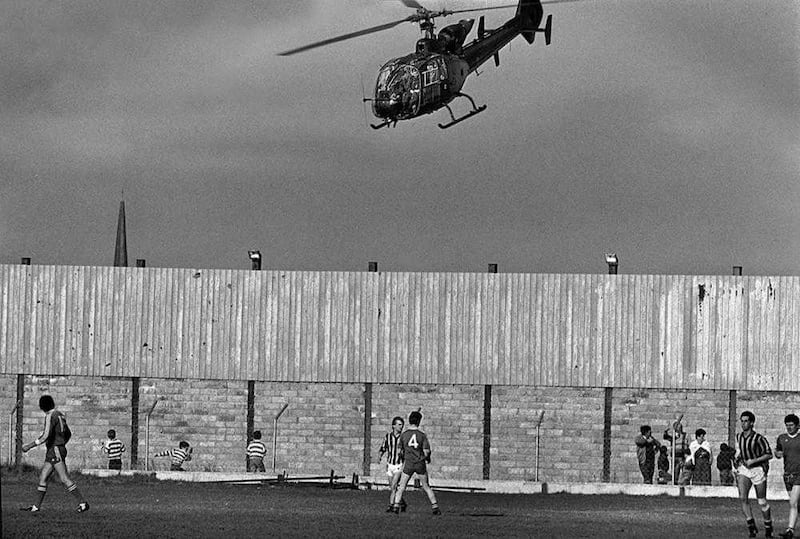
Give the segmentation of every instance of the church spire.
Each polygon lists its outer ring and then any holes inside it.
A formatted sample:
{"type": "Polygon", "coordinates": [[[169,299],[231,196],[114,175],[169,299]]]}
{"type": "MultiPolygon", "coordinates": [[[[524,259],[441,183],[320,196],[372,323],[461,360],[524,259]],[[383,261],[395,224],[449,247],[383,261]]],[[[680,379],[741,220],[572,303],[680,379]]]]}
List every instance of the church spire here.
{"type": "Polygon", "coordinates": [[[125,217],[125,209],[124,198],[120,203],[119,214],[118,219],[116,241],[114,259],[114,267],[125,267],[128,265],[127,258],[126,226],[125,217]]]}

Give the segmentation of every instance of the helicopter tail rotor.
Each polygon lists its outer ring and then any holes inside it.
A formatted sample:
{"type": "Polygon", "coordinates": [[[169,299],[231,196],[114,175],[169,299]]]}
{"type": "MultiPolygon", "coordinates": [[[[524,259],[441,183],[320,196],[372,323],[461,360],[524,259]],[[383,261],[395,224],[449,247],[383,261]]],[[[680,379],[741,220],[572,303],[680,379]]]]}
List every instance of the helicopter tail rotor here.
{"type": "Polygon", "coordinates": [[[544,33],[545,37],[545,44],[549,46],[551,42],[552,20],[552,15],[548,15],[546,21],[544,28],[539,28],[537,21],[541,21],[543,13],[542,4],[559,3],[566,0],[539,1],[535,0],[520,0],[517,10],[516,16],[521,26],[520,32],[523,37],[529,44],[533,44],[536,33],[544,33]]]}

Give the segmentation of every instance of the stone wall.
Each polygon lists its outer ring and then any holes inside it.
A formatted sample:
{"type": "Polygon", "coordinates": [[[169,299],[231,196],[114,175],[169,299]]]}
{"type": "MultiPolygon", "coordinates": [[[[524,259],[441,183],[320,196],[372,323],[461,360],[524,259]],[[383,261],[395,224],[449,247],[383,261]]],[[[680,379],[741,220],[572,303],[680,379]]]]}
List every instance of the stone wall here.
{"type": "MultiPolygon", "coordinates": [[[[493,385],[491,395],[490,479],[595,482],[604,479],[604,388],[541,388],[493,385]]],[[[261,431],[267,448],[266,469],[272,471],[273,419],[285,404],[289,404],[280,419],[275,443],[275,470],[293,475],[364,474],[366,389],[364,384],[258,382],[254,384],[254,428],[261,431]]],[[[248,382],[166,379],[141,379],[139,383],[139,468],[145,467],[145,457],[186,440],[194,447],[194,460],[185,467],[198,471],[243,471],[247,430],[248,382]],[[154,402],[158,402],[150,418],[150,449],[146,451],[146,417],[154,402]]],[[[783,415],[800,410],[800,394],[784,392],[617,389],[612,390],[609,479],[613,482],[641,482],[633,440],[642,424],[649,424],[658,438],[677,414],[683,413],[687,433],[703,427],[716,455],[720,442],[728,442],[731,397],[735,404],[735,428],[741,411],[752,410],[757,416],[756,429],[773,442],[783,430],[783,415]]],[[[428,434],[434,451],[430,469],[435,481],[483,478],[484,386],[372,384],[371,391],[368,450],[371,476],[382,476],[386,464],[378,461],[378,449],[394,415],[407,419],[409,412],[420,408],[423,414],[422,429],[428,434]]],[[[130,378],[25,376],[24,441],[32,441],[41,431],[43,414],[38,410],[38,396],[50,393],[67,416],[75,437],[69,443],[68,463],[74,468],[105,468],[105,457],[100,448],[108,429],[113,427],[128,448],[123,461],[126,469],[130,464],[132,382],[130,378]]],[[[9,462],[8,413],[13,408],[16,392],[16,375],[4,375],[0,377],[0,404],[5,418],[1,462],[9,462]]],[[[24,462],[39,466],[44,456],[42,447],[24,454],[24,462]]],[[[783,462],[773,459],[769,478],[779,482],[783,462]]],[[[168,469],[169,459],[150,459],[151,468],[168,469]]],[[[712,481],[719,482],[715,465],[712,481]]]]}

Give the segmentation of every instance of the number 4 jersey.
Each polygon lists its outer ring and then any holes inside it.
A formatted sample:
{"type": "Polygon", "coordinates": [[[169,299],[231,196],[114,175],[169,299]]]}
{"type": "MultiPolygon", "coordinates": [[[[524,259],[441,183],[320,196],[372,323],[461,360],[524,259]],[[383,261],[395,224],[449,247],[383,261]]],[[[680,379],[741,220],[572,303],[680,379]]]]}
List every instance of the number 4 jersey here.
{"type": "Polygon", "coordinates": [[[403,456],[404,462],[406,466],[414,466],[418,464],[424,464],[426,460],[426,456],[424,450],[430,451],[430,445],[426,434],[420,430],[415,428],[410,428],[401,434],[400,440],[402,445],[403,456]]]}

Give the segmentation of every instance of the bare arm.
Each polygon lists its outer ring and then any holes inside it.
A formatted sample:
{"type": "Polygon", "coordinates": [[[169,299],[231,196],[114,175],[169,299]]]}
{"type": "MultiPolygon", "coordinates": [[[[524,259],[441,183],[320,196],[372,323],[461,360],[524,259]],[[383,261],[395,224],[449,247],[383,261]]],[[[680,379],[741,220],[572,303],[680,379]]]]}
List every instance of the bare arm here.
{"type": "Polygon", "coordinates": [[[36,446],[40,445],[46,441],[48,437],[51,427],[51,423],[52,413],[48,412],[45,417],[44,426],[42,434],[34,441],[24,445],[23,445],[22,449],[24,453],[36,446]]]}

